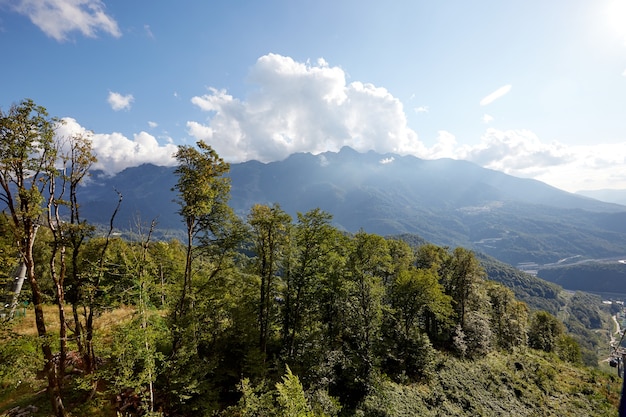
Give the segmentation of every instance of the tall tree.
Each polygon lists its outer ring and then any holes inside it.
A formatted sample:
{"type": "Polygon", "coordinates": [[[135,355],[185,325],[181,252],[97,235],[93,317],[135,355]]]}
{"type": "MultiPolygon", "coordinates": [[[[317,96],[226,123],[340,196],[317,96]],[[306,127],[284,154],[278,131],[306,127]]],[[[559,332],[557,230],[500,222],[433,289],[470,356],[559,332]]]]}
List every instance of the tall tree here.
{"type": "Polygon", "coordinates": [[[493,282],[488,283],[487,292],[490,301],[491,309],[491,326],[496,346],[502,349],[509,351],[518,346],[525,346],[527,343],[528,321],[528,310],[525,304],[515,299],[513,291],[500,284],[493,282]]]}
{"type": "Polygon", "coordinates": [[[329,255],[333,247],[332,243],[333,229],[330,222],[333,216],[317,208],[304,214],[298,213],[298,221],[294,228],[294,252],[291,268],[285,272],[284,309],[283,334],[284,344],[288,356],[293,359],[300,338],[304,340],[307,338],[306,334],[312,334],[315,320],[320,320],[320,310],[315,298],[322,283],[322,278],[329,262],[329,255]]]}
{"type": "Polygon", "coordinates": [[[236,216],[228,205],[230,194],[230,179],[226,176],[230,166],[206,143],[200,141],[194,146],[180,146],[175,156],[178,162],[175,172],[178,177],[174,190],[177,194],[176,200],[180,207],[179,212],[185,225],[186,234],[185,263],[182,282],[175,297],[171,300],[170,317],[172,350],[168,361],[167,388],[172,402],[185,401],[184,407],[192,407],[196,401],[210,401],[202,396],[198,386],[207,383],[208,376],[213,372],[220,360],[214,349],[215,344],[220,338],[225,322],[222,318],[221,293],[225,287],[224,281],[231,279],[237,250],[246,231],[243,222],[236,216]]]}
{"type": "Polygon", "coordinates": [[[370,234],[360,231],[354,236],[346,268],[346,274],[342,290],[344,299],[342,313],[344,319],[342,333],[343,349],[346,360],[342,367],[338,382],[344,391],[343,396],[352,407],[365,396],[372,388],[372,376],[377,364],[377,358],[375,354],[375,347],[379,340],[383,315],[384,279],[392,273],[392,259],[385,239],[381,236],[370,234]]]}
{"type": "Polygon", "coordinates": [[[50,178],[54,176],[57,150],[54,139],[57,120],[49,117],[46,108],[36,105],[32,100],[28,99],[10,107],[7,113],[0,110],[0,198],[7,208],[15,242],[23,262],[26,266],[26,276],[31,288],[37,330],[42,342],[42,349],[46,364],[45,369],[48,380],[48,390],[55,415],[62,417],[65,413],[56,368],[44,318],[43,306],[43,297],[39,279],[35,273],[35,263],[33,255],[33,247],[37,230],[43,213],[44,200],[43,193],[46,188],[50,178]]]}
{"type": "Polygon", "coordinates": [[[174,173],[179,177],[174,190],[177,192],[177,201],[180,207],[179,213],[183,220],[186,227],[186,254],[185,269],[181,291],[177,305],[173,311],[174,320],[186,314],[189,308],[193,271],[194,245],[198,237],[212,234],[230,213],[227,203],[230,195],[230,179],[224,175],[229,172],[229,165],[208,145],[202,141],[197,141],[197,147],[187,146],[179,146],[175,157],[179,163],[174,173]]]}
{"type": "MultiPolygon", "coordinates": [[[[75,277],[78,273],[77,261],[83,240],[94,231],[92,227],[81,221],[79,214],[79,207],[77,195],[77,190],[96,159],[92,152],[91,139],[84,135],[76,135],[56,141],[58,161],[61,165],[57,175],[51,175],[48,183],[47,224],[52,234],[51,251],[49,259],[50,272],[54,286],[59,315],[59,363],[65,364],[67,351],[67,324],[65,309],[65,282],[68,270],[66,251],[68,244],[70,248],[71,263],[69,267],[75,277]],[[69,221],[66,220],[69,213],[69,221]]],[[[85,345],[81,342],[80,321],[75,321],[74,332],[81,348],[85,345]]],[[[59,385],[63,385],[64,365],[58,371],[59,385]]],[[[79,349],[84,356],[84,349],[79,349]]],[[[77,304],[73,303],[75,310],[77,304]]]]}
{"type": "Polygon", "coordinates": [[[252,229],[252,236],[256,261],[256,271],[260,278],[260,297],[258,309],[259,339],[259,349],[264,356],[267,352],[267,346],[274,304],[273,300],[275,283],[282,266],[281,262],[283,250],[288,245],[289,230],[292,218],[281,209],[277,203],[271,206],[257,204],[252,207],[248,217],[248,222],[252,229]]]}
{"type": "Polygon", "coordinates": [[[465,323],[465,319],[466,313],[472,302],[477,302],[478,288],[479,283],[484,280],[485,274],[477,259],[472,252],[462,247],[457,247],[452,254],[452,263],[451,274],[448,281],[443,283],[447,293],[452,296],[459,324],[463,327],[465,323]]]}

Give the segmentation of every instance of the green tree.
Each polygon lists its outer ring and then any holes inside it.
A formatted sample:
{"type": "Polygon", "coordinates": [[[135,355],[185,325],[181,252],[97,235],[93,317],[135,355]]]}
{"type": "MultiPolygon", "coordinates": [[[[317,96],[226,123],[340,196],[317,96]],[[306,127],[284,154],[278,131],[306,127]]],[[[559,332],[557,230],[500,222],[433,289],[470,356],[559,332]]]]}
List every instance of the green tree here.
{"type": "Polygon", "coordinates": [[[516,300],[513,291],[495,282],[488,283],[487,291],[491,307],[491,328],[493,333],[495,345],[499,348],[509,351],[516,347],[527,345],[528,319],[528,310],[525,303],[516,300]]]}
{"type": "Polygon", "coordinates": [[[178,177],[175,189],[186,232],[184,271],[177,295],[170,300],[171,351],[167,362],[166,387],[171,403],[189,412],[202,408],[210,408],[215,401],[211,383],[220,360],[219,352],[215,348],[229,322],[224,310],[228,297],[225,290],[235,284],[232,278],[237,274],[232,271],[239,247],[246,231],[243,223],[227,204],[230,197],[230,179],[226,176],[230,166],[206,143],[199,141],[196,147],[180,146],[175,156],[178,162],[175,172],[178,177]]]}
{"type": "Polygon", "coordinates": [[[179,178],[174,189],[177,193],[177,201],[180,206],[179,212],[184,222],[186,229],[186,256],[185,269],[181,291],[177,305],[173,312],[174,321],[187,313],[189,306],[189,297],[192,290],[193,264],[196,239],[200,237],[207,237],[222,224],[224,217],[229,214],[230,210],[227,204],[230,196],[230,179],[225,176],[229,170],[229,165],[208,145],[202,141],[197,141],[197,147],[187,146],[179,146],[175,157],[178,163],[175,173],[179,178]]]}
{"type": "Polygon", "coordinates": [[[342,291],[342,307],[340,311],[342,318],[341,338],[343,345],[342,350],[345,358],[341,364],[336,383],[340,386],[341,398],[348,407],[354,407],[372,388],[378,360],[376,353],[377,344],[380,339],[383,314],[384,278],[390,275],[392,270],[392,261],[386,241],[383,237],[359,231],[353,238],[348,257],[342,291]]]}
{"type": "MultiPolygon", "coordinates": [[[[94,229],[80,219],[77,189],[96,160],[92,150],[90,138],[81,135],[77,135],[56,142],[58,159],[61,165],[57,175],[50,175],[48,182],[47,223],[52,235],[51,249],[49,259],[49,268],[55,291],[55,297],[59,315],[59,364],[65,364],[67,352],[67,322],[65,309],[66,299],[65,281],[68,274],[68,267],[76,276],[78,267],[77,263],[82,243],[86,237],[90,236],[94,229]],[[67,252],[68,245],[70,249],[71,263],[68,265],[67,252]],[[67,211],[69,211],[69,221],[67,221],[67,211]]],[[[79,326],[74,326],[74,333],[79,343],[79,349],[88,363],[93,362],[88,360],[83,349],[82,336],[79,326]]],[[[60,366],[58,371],[59,384],[62,388],[64,377],[64,366],[60,366]]]]}
{"type": "Polygon", "coordinates": [[[576,364],[582,364],[583,357],[582,356],[582,352],[580,346],[576,340],[571,336],[566,334],[562,334],[557,340],[556,345],[556,352],[561,360],[576,364]]]}
{"type": "Polygon", "coordinates": [[[549,313],[544,311],[537,311],[532,317],[530,324],[528,336],[528,343],[531,348],[542,350],[546,352],[552,352],[556,350],[558,341],[564,332],[563,324],[555,317],[549,313]]]}
{"type": "Polygon", "coordinates": [[[298,377],[292,373],[290,368],[287,365],[286,373],[281,382],[276,384],[278,409],[276,415],[286,417],[315,417],[316,415],[312,410],[305,395],[303,387],[298,377]]]}
{"type": "Polygon", "coordinates": [[[427,330],[425,326],[426,318],[431,316],[441,323],[447,323],[453,315],[452,298],[444,293],[443,286],[439,283],[438,278],[433,269],[423,269],[411,268],[401,272],[391,286],[389,295],[391,306],[395,309],[405,335],[409,335],[416,326],[423,330],[427,330]]]}
{"type": "Polygon", "coordinates": [[[283,250],[288,247],[289,230],[291,225],[291,217],[281,209],[277,203],[271,206],[256,204],[251,208],[248,218],[248,223],[251,227],[252,233],[253,250],[256,255],[255,270],[260,278],[260,296],[258,308],[259,342],[259,348],[263,356],[267,353],[267,346],[274,310],[275,285],[282,268],[283,250]]]}
{"type": "MultiPolygon", "coordinates": [[[[332,238],[334,231],[330,223],[332,216],[318,209],[314,209],[304,214],[298,213],[298,221],[293,230],[293,250],[291,266],[284,274],[285,285],[284,296],[283,342],[288,357],[293,359],[298,348],[313,344],[315,341],[310,339],[319,331],[321,315],[317,297],[320,292],[333,244],[332,238]]],[[[300,354],[307,355],[303,350],[300,354]]]]}
{"type": "Polygon", "coordinates": [[[36,276],[33,249],[36,234],[43,211],[44,201],[43,192],[46,188],[50,178],[55,175],[55,165],[57,154],[54,138],[57,120],[49,117],[46,109],[27,99],[11,107],[6,113],[0,110],[0,198],[7,208],[13,237],[21,258],[26,267],[26,276],[31,288],[37,331],[42,341],[42,349],[45,360],[45,370],[48,381],[48,392],[55,415],[64,417],[65,413],[56,365],[53,361],[53,352],[47,332],[42,305],[44,300],[40,285],[40,278],[36,276]]]}
{"type": "Polygon", "coordinates": [[[478,285],[484,281],[485,273],[477,259],[472,252],[462,247],[458,247],[452,252],[451,269],[451,273],[449,277],[443,281],[444,288],[446,289],[446,293],[452,297],[459,325],[464,328],[466,313],[470,308],[477,309],[478,285]]]}

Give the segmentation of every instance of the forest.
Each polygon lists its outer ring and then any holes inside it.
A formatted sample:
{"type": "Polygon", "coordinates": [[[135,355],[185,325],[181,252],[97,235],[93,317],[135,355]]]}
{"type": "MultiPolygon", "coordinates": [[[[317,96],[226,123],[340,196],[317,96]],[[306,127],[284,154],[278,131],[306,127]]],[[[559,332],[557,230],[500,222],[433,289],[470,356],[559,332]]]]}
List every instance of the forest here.
{"type": "MultiPolygon", "coordinates": [[[[449,395],[462,395],[441,379],[453,367],[477,378],[484,378],[472,364],[502,366],[500,381],[476,381],[498,390],[510,386],[512,397],[493,401],[541,409],[559,388],[555,384],[556,367],[584,375],[586,403],[576,405],[588,416],[590,407],[600,414],[615,405],[619,382],[583,367],[580,347],[557,318],[547,311],[531,311],[510,289],[488,279],[475,253],[461,247],[452,249],[429,244],[411,245],[405,241],[364,232],[349,234],[332,226],[332,214],[314,208],[293,218],[276,204],[253,206],[245,217],[237,216],[229,206],[228,164],[206,143],[178,147],[175,194],[186,239],[159,242],[152,237],[160,220],[137,217],[132,240],[117,236],[114,210],[107,225],[91,225],[81,215],[80,189],[96,159],[87,134],[61,138],[54,134],[59,121],[29,99],[0,114],[0,197],[4,206],[0,220],[0,266],[4,282],[13,280],[12,270],[24,264],[27,284],[0,328],[4,342],[0,348],[0,399],[44,386],[49,415],[199,416],[318,416],[395,415],[389,401],[399,390],[436,383],[445,393],[428,392],[423,415],[450,415],[459,407],[470,415],[490,415],[483,400],[461,397],[451,406],[449,395]],[[14,327],[24,300],[34,317],[36,335],[22,334],[14,327]],[[127,312],[123,318],[101,327],[101,318],[119,311],[127,312]],[[605,391],[603,395],[591,387],[599,385],[605,391]]],[[[125,196],[111,192],[119,207],[125,196]]],[[[499,405],[491,404],[494,416],[499,405]]]]}

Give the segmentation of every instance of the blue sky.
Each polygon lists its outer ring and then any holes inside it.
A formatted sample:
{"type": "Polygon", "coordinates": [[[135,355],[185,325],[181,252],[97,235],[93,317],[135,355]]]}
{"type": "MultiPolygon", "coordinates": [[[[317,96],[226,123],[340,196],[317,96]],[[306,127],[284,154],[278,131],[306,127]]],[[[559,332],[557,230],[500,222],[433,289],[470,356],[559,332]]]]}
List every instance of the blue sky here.
{"type": "Polygon", "coordinates": [[[395,152],[429,159],[445,157],[467,160],[520,177],[535,178],[568,191],[626,187],[626,4],[625,0],[429,1],[414,0],[382,2],[344,0],[224,1],[188,0],[181,2],[131,0],[0,0],[0,49],[4,58],[0,70],[0,105],[3,110],[28,97],[66,121],[59,134],[91,131],[100,166],[111,173],[145,162],[171,164],[176,145],[206,140],[229,162],[280,160],[294,152],[336,151],[346,145],[361,151],[395,152]]]}

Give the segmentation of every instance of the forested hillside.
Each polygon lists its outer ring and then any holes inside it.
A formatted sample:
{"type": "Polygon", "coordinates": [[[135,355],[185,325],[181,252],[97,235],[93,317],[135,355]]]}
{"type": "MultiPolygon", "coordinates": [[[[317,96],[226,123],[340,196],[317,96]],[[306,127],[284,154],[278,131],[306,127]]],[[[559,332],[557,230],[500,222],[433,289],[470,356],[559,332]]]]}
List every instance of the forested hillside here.
{"type": "Polygon", "coordinates": [[[585,291],[599,293],[614,293],[619,296],[626,297],[626,264],[613,260],[590,260],[585,262],[581,262],[571,265],[560,265],[546,266],[539,269],[538,274],[541,278],[569,289],[579,289],[585,291]]]}
{"type": "MultiPolygon", "coordinates": [[[[54,140],[53,126],[44,109],[27,100],[1,115],[0,183],[7,208],[0,217],[1,257],[4,268],[23,262],[27,287],[14,302],[31,301],[28,307],[16,303],[3,313],[11,319],[0,326],[4,343],[0,347],[0,411],[37,402],[39,415],[283,416],[515,415],[614,415],[620,385],[614,377],[583,367],[580,346],[553,313],[531,310],[509,288],[490,280],[473,251],[460,247],[450,249],[432,244],[411,245],[403,240],[360,231],[350,234],[334,226],[332,214],[314,207],[293,217],[276,204],[255,204],[244,217],[236,216],[229,204],[230,192],[229,165],[206,143],[178,147],[175,194],[185,232],[182,240],[159,241],[153,238],[158,222],[137,220],[132,241],[114,234],[116,211],[125,200],[119,195],[108,226],[102,234],[82,219],[76,191],[94,159],[88,136],[71,137],[63,148],[54,140]],[[39,400],[45,391],[47,406],[39,400]],[[18,317],[24,308],[27,318],[18,317]]],[[[8,273],[1,278],[13,281],[8,273]]]]}

